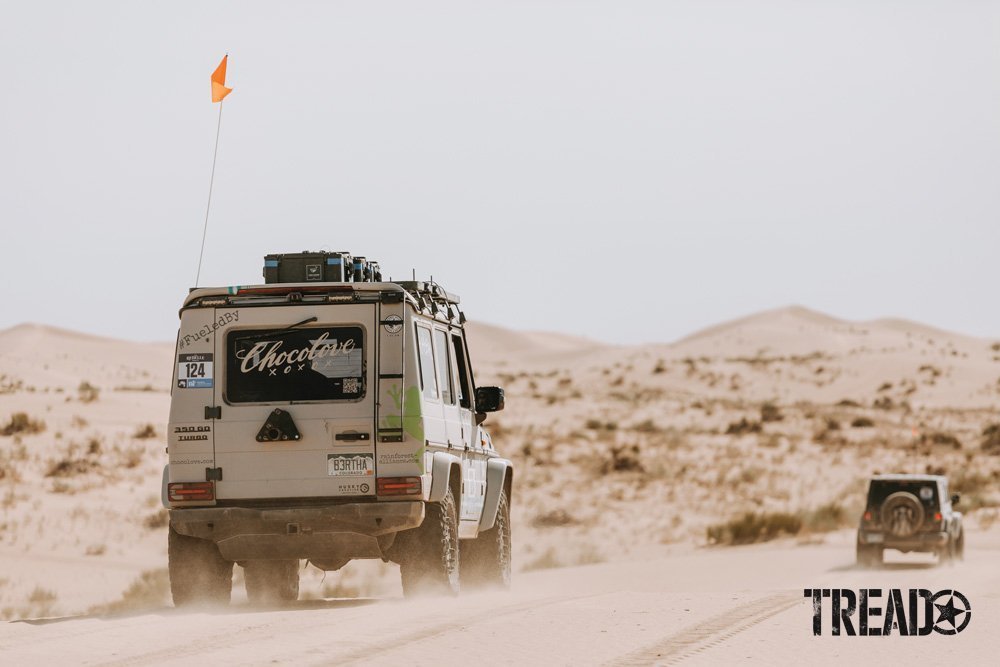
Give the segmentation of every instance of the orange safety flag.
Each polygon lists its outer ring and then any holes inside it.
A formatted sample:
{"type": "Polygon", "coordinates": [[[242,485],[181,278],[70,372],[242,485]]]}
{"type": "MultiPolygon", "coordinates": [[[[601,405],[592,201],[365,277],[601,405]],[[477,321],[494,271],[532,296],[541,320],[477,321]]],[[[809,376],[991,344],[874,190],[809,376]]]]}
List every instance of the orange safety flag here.
{"type": "Polygon", "coordinates": [[[233,89],[225,86],[225,82],[228,53],[222,60],[211,76],[212,98],[212,103],[221,102],[233,89]]]}

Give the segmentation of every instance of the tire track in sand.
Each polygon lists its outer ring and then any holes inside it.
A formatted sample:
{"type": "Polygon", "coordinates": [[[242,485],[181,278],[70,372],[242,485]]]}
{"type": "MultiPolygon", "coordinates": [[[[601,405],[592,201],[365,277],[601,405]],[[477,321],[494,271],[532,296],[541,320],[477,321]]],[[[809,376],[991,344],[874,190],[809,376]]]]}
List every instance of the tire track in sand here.
{"type": "Polygon", "coordinates": [[[667,636],[655,643],[623,656],[609,663],[616,667],[677,664],[711,648],[773,616],[803,602],[801,593],[782,592],[770,595],[715,615],[667,636]]]}

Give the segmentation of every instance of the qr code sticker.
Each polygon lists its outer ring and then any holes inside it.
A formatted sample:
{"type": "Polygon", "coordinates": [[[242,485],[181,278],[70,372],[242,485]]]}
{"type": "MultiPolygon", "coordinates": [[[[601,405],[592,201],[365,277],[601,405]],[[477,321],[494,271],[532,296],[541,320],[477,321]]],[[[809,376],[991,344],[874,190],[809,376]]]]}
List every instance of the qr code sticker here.
{"type": "Polygon", "coordinates": [[[354,394],[359,392],[359,378],[344,378],[343,383],[343,392],[346,394],[354,394]]]}

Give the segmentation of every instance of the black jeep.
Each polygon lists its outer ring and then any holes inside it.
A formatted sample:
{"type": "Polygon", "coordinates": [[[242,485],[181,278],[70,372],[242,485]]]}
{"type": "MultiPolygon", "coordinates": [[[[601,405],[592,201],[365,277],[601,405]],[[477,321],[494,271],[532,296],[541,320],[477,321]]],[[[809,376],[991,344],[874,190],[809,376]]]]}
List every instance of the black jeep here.
{"type": "Polygon", "coordinates": [[[962,558],[964,554],[964,536],[961,513],[952,509],[959,501],[959,494],[949,496],[947,477],[931,475],[887,474],[874,476],[870,481],[866,506],[857,532],[857,564],[867,567],[882,564],[884,549],[891,548],[905,553],[910,551],[936,553],[940,563],[962,558]]]}

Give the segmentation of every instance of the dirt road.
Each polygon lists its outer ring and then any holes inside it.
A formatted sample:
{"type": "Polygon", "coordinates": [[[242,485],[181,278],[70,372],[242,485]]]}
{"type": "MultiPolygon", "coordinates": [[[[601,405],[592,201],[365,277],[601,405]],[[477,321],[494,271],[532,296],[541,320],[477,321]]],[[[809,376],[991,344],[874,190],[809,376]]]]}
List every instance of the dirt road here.
{"type": "Polygon", "coordinates": [[[464,594],[456,600],[363,599],[302,602],[286,609],[261,609],[238,605],[222,610],[180,613],[170,609],[135,616],[106,618],[82,617],[10,623],[0,626],[0,663],[14,665],[83,664],[91,665],[192,664],[228,665],[425,664],[542,664],[768,664],[995,664],[1000,648],[1000,543],[971,540],[965,563],[937,568],[927,559],[899,558],[878,571],[854,569],[850,533],[832,535],[824,544],[803,546],[786,542],[750,547],[653,554],[643,559],[519,575],[509,594],[464,594]],[[826,620],[822,637],[812,635],[812,605],[803,595],[803,588],[894,588],[959,589],[970,599],[973,617],[966,630],[955,636],[832,637],[826,620]]]}

